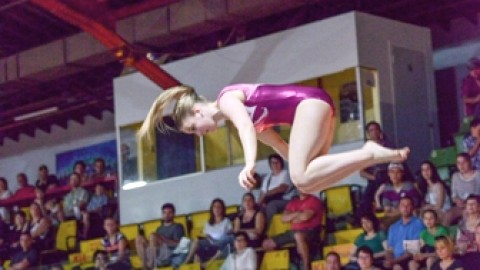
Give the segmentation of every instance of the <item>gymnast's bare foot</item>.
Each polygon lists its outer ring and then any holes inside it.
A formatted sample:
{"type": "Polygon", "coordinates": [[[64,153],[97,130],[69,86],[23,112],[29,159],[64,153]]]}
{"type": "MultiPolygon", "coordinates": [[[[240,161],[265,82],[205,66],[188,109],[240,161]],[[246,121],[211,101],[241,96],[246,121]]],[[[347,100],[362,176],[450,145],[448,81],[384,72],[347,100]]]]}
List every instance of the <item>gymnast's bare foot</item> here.
{"type": "Polygon", "coordinates": [[[407,147],[399,149],[392,149],[384,147],[372,141],[367,141],[364,145],[362,149],[367,151],[371,153],[373,157],[371,158],[377,163],[398,162],[402,162],[406,160],[411,150],[407,147]]]}

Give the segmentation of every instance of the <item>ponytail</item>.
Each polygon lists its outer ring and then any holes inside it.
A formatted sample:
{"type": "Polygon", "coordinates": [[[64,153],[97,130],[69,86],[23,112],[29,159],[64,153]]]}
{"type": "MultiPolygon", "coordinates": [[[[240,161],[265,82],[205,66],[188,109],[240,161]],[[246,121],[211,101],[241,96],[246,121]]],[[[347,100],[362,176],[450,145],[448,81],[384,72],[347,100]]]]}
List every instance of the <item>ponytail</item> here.
{"type": "Polygon", "coordinates": [[[142,125],[137,134],[139,140],[146,139],[148,144],[153,144],[155,135],[155,129],[157,128],[160,132],[164,133],[174,129],[163,122],[163,117],[164,111],[168,104],[176,99],[177,103],[175,106],[173,116],[174,120],[182,119],[184,117],[187,111],[191,111],[191,107],[198,98],[193,88],[181,85],[169,88],[160,94],[153,103],[142,125]],[[191,102],[181,102],[182,106],[179,106],[179,101],[186,99],[191,100],[191,102]],[[178,115],[178,110],[185,113],[184,115],[178,115]],[[189,108],[185,107],[186,104],[191,105],[189,108]]]}

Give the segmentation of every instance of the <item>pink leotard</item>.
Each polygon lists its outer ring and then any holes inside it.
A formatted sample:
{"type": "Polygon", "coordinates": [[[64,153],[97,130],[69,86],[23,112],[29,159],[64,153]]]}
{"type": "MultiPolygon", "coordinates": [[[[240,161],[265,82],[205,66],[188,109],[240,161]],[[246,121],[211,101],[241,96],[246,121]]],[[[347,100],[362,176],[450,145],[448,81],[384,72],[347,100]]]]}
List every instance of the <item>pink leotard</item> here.
{"type": "Polygon", "coordinates": [[[245,96],[244,105],[252,121],[257,132],[260,132],[275,125],[292,125],[297,105],[302,101],[306,99],[319,99],[329,104],[333,112],[335,111],[332,99],[324,90],[319,88],[294,85],[281,85],[259,84],[238,84],[225,87],[219,94],[217,98],[217,103],[225,92],[241,90],[245,96]]]}

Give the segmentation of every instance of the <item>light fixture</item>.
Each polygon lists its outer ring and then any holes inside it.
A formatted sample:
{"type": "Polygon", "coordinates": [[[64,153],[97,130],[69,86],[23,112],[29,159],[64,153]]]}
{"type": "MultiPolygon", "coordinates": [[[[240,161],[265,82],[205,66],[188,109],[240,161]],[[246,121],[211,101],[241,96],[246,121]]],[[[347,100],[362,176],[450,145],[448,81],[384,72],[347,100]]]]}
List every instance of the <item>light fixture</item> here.
{"type": "Polygon", "coordinates": [[[146,185],[147,183],[148,182],[141,180],[137,180],[139,181],[134,181],[126,184],[121,188],[124,190],[130,190],[142,187],[146,185]]]}
{"type": "Polygon", "coordinates": [[[52,113],[57,111],[60,109],[56,106],[52,107],[51,107],[24,114],[14,117],[14,121],[21,121],[40,116],[52,113]]]}

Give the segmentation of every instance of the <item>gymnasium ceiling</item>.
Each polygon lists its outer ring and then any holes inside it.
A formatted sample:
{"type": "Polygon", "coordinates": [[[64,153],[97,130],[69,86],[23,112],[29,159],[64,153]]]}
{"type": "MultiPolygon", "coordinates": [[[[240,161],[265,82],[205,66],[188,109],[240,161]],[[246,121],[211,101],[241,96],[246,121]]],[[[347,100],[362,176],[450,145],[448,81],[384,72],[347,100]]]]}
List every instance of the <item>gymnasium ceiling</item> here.
{"type": "MultiPolygon", "coordinates": [[[[58,18],[29,0],[0,0],[0,147],[8,139],[18,141],[21,134],[33,137],[39,130],[49,133],[53,125],[68,128],[69,120],[84,123],[86,115],[101,119],[104,110],[113,112],[113,92],[112,79],[125,71],[124,66],[113,57],[111,51],[101,51],[90,57],[77,56],[76,61],[66,61],[55,66],[46,66],[45,61],[58,55],[47,55],[52,44],[61,46],[77,36],[85,38],[79,28],[58,18]],[[24,69],[35,70],[32,74],[25,74],[24,69]],[[43,115],[31,116],[38,111],[45,111],[43,115]],[[37,70],[44,65],[47,71],[37,70]]],[[[354,10],[360,11],[447,32],[451,31],[451,23],[455,20],[464,20],[473,27],[479,27],[480,0],[287,0],[99,0],[55,0],[103,24],[120,29],[122,25],[128,25],[128,18],[146,14],[152,10],[165,10],[169,20],[175,15],[190,18],[200,7],[208,13],[205,20],[192,23],[187,28],[174,31],[171,25],[158,39],[133,40],[133,45],[142,53],[152,53],[159,63],[165,63],[271,33],[354,10]],[[166,44],[166,37],[171,41],[166,44]]],[[[72,52],[62,50],[62,58],[69,59],[72,52]]],[[[435,48],[446,44],[436,44],[433,36],[435,48]]],[[[438,32],[432,30],[432,36],[438,32]]]]}

